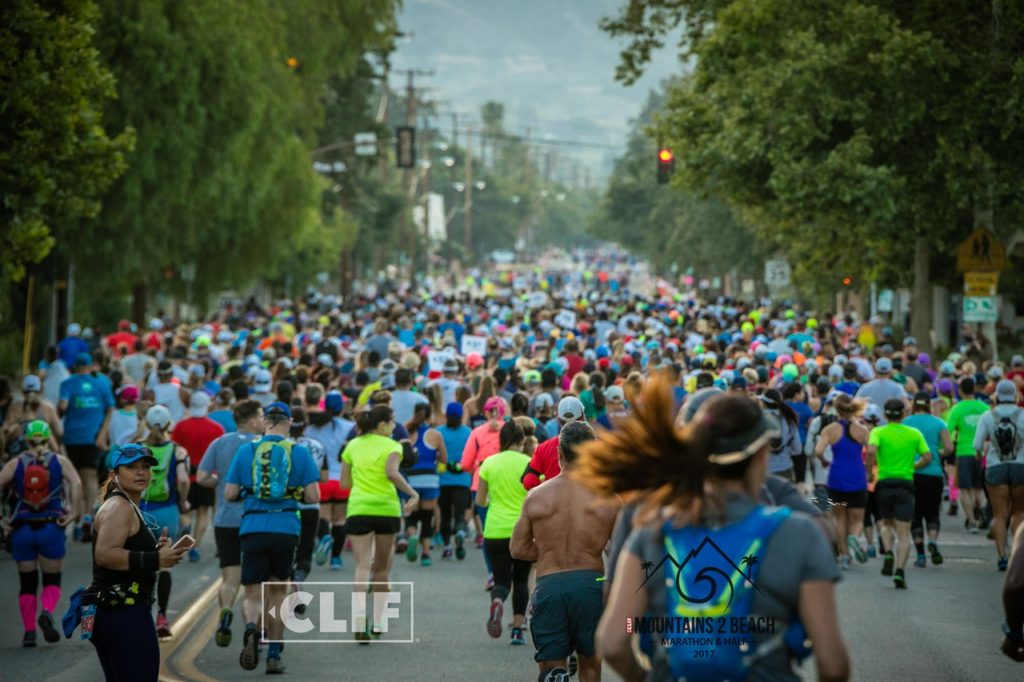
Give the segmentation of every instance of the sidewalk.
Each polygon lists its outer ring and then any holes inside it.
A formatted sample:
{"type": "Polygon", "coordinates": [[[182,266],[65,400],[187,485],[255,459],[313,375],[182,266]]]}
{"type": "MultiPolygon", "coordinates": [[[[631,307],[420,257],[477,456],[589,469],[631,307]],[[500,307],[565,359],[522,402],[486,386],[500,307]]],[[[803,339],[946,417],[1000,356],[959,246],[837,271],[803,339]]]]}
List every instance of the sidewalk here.
{"type": "MultiPolygon", "coordinates": [[[[36,649],[21,648],[23,630],[17,603],[19,585],[13,560],[9,554],[3,553],[0,557],[0,611],[6,616],[0,619],[0,658],[3,662],[0,672],[0,679],[18,680],[43,679],[54,682],[68,682],[84,680],[103,680],[103,675],[95,651],[90,643],[79,638],[80,631],[76,631],[71,640],[63,639],[57,644],[47,644],[40,635],[36,649]]],[[[168,616],[173,626],[175,618],[219,576],[212,532],[207,532],[201,547],[202,560],[197,563],[183,562],[173,570],[173,584],[168,616]]],[[[62,576],[62,597],[55,614],[58,627],[68,604],[68,597],[80,586],[87,585],[91,580],[91,545],[69,541],[62,576]]]]}

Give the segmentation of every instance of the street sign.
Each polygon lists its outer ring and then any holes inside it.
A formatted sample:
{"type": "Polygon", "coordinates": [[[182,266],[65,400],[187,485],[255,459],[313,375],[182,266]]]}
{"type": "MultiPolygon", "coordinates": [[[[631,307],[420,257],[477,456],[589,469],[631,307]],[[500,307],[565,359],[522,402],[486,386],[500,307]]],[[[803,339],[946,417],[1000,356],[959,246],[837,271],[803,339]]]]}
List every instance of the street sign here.
{"type": "Polygon", "coordinates": [[[756,284],[755,280],[751,279],[744,279],[741,283],[741,290],[744,295],[753,295],[756,290],[756,284]]]}
{"type": "Polygon", "coordinates": [[[957,252],[957,269],[962,272],[970,271],[981,272],[999,272],[1005,268],[1005,249],[993,233],[983,227],[977,227],[970,236],[959,245],[957,252]]]}
{"type": "Polygon", "coordinates": [[[353,138],[355,154],[359,156],[375,156],[377,153],[377,137],[375,132],[367,132],[365,133],[356,133],[353,138]]]}
{"type": "Polygon", "coordinates": [[[894,295],[892,289],[883,289],[878,294],[877,307],[879,312],[884,312],[891,313],[893,310],[893,299],[894,295]]]}
{"type": "Polygon", "coordinates": [[[972,297],[964,296],[963,319],[964,322],[986,322],[993,323],[998,321],[998,298],[993,296],[985,297],[972,297]]]}
{"type": "Polygon", "coordinates": [[[791,273],[790,264],[785,260],[770,260],[765,262],[765,285],[779,287],[786,286],[790,284],[791,273]]]}
{"type": "Polygon", "coordinates": [[[997,295],[999,274],[998,272],[964,272],[964,294],[968,296],[993,296],[997,295]]]}

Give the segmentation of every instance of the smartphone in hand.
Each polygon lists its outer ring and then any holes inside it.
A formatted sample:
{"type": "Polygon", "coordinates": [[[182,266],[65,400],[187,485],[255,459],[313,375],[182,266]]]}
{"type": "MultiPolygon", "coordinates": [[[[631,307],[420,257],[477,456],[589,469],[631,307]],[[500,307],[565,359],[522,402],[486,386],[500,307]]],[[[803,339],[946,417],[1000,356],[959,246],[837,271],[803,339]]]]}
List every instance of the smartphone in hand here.
{"type": "Polygon", "coordinates": [[[172,549],[177,550],[187,550],[192,548],[195,544],[195,539],[190,535],[186,534],[177,540],[177,541],[172,547],[172,549]]]}

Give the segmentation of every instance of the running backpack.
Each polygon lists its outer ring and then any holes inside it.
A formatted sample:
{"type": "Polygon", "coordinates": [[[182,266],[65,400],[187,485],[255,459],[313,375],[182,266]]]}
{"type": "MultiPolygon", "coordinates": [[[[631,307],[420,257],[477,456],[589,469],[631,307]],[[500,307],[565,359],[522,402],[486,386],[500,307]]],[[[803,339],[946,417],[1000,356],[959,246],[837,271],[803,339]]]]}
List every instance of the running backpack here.
{"type": "Polygon", "coordinates": [[[1015,421],[1019,414],[1019,410],[1010,415],[1001,417],[995,429],[993,438],[1000,461],[1004,462],[1011,461],[1015,458],[1016,450],[1017,430],[1015,421]]]}
{"type": "Polygon", "coordinates": [[[142,498],[144,504],[152,504],[163,503],[171,501],[176,482],[176,476],[177,464],[175,460],[176,447],[174,443],[166,443],[159,446],[149,446],[150,451],[159,463],[151,468],[151,480],[142,498]]]}
{"type": "Polygon", "coordinates": [[[19,506],[23,505],[33,512],[43,511],[53,499],[59,499],[62,483],[62,471],[58,457],[53,453],[46,453],[42,459],[38,459],[31,453],[24,453],[19,456],[17,468],[15,474],[15,482],[19,506]]]}
{"type": "MultiPolygon", "coordinates": [[[[764,624],[760,633],[776,635],[761,646],[774,649],[784,644],[782,629],[753,613],[753,605],[760,568],[768,541],[791,513],[790,508],[761,506],[755,508],[742,520],[721,528],[698,526],[676,528],[666,522],[663,533],[666,556],[664,563],[667,611],[662,630],[654,635],[656,643],[664,654],[673,679],[685,679],[690,682],[743,679],[754,661],[765,653],[759,652],[755,636],[759,623],[764,624]]],[[[659,579],[655,568],[648,578],[659,579]]],[[[784,625],[797,625],[796,621],[784,625]]]]}
{"type": "Polygon", "coordinates": [[[290,498],[298,500],[302,497],[303,487],[288,487],[292,462],[291,453],[295,443],[289,440],[269,441],[264,439],[253,445],[254,453],[252,465],[252,486],[251,495],[261,500],[274,501],[290,498]]]}

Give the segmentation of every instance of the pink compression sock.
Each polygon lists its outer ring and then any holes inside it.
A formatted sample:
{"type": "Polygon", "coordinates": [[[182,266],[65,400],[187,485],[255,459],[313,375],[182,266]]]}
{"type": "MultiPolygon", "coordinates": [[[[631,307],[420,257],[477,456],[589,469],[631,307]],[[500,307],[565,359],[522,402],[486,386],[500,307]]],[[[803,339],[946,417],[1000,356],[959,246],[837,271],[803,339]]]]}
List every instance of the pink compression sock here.
{"type": "Polygon", "coordinates": [[[951,484],[949,487],[949,493],[950,501],[954,503],[958,501],[959,494],[959,490],[956,486],[951,484]]]}
{"type": "Polygon", "coordinates": [[[41,598],[42,606],[44,610],[53,614],[54,610],[60,599],[61,593],[61,587],[54,585],[43,586],[41,598]]]}
{"type": "Polygon", "coordinates": [[[21,594],[19,597],[19,607],[21,614],[25,631],[35,631],[36,625],[37,598],[35,594],[21,594]]]}

